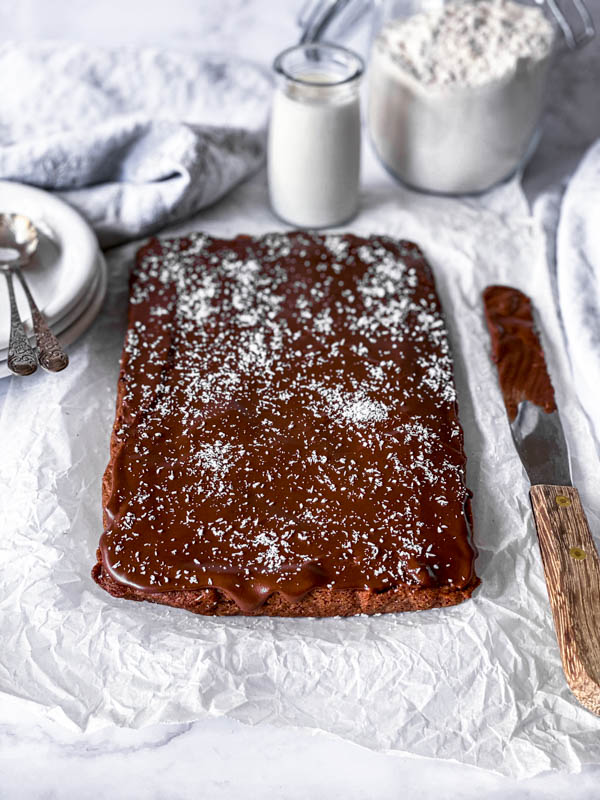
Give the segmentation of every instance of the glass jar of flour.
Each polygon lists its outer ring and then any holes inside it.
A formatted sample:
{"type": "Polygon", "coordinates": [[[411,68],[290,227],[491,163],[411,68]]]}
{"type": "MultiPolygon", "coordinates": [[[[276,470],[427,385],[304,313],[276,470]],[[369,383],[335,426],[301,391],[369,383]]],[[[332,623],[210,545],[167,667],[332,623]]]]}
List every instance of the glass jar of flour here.
{"type": "Polygon", "coordinates": [[[359,195],[361,130],[359,90],[364,64],[359,56],[340,46],[319,43],[299,45],[282,52],[274,62],[277,84],[272,106],[268,147],[268,174],[270,201],[275,214],[286,222],[299,227],[318,228],[340,224],[350,219],[357,212],[359,195]]]}
{"type": "Polygon", "coordinates": [[[375,151],[388,170],[405,183],[420,190],[450,194],[483,192],[520,169],[534,149],[538,136],[550,63],[561,44],[573,49],[589,40],[594,34],[593,23],[582,0],[568,0],[579,14],[578,33],[567,23],[566,0],[528,2],[521,0],[379,0],[375,6],[374,33],[369,68],[368,128],[375,151]]]}

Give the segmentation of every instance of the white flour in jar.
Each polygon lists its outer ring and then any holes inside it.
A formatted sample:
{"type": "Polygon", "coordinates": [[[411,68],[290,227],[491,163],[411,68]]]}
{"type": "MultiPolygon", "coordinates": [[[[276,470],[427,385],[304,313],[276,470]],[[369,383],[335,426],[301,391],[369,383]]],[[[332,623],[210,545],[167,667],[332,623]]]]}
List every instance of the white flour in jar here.
{"type": "Polygon", "coordinates": [[[386,166],[401,179],[412,186],[429,191],[447,193],[466,193],[483,191],[514,172],[523,161],[532,142],[543,108],[545,83],[554,41],[554,30],[541,9],[509,0],[470,0],[466,2],[450,2],[439,10],[416,14],[406,19],[392,21],[384,26],[374,44],[370,68],[369,101],[369,129],[376,151],[386,166]]]}

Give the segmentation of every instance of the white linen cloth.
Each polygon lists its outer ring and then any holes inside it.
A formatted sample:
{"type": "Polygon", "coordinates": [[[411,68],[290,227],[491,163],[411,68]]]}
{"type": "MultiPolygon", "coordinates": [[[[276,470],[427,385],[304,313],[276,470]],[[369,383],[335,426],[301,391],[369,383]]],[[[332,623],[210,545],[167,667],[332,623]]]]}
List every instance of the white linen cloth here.
{"type": "Polygon", "coordinates": [[[97,232],[101,245],[106,247],[155,232],[166,225],[184,219],[223,196],[233,186],[257,170],[264,157],[264,137],[271,87],[270,75],[260,67],[235,58],[147,48],[103,48],[61,43],[11,44],[0,45],[0,177],[55,191],[85,215],[97,232]]]}
{"type": "MultiPolygon", "coordinates": [[[[460,414],[469,459],[467,481],[474,494],[475,539],[480,552],[476,567],[483,583],[471,601],[450,609],[366,618],[317,620],[199,618],[174,609],[111,599],[89,579],[101,528],[100,487],[114,411],[115,388],[127,310],[127,274],[137,244],[109,252],[110,287],[105,308],[93,328],[70,349],[71,364],[65,373],[2,381],[4,402],[0,414],[0,508],[4,519],[0,544],[0,693],[33,700],[64,721],[87,729],[110,721],[133,727],[160,721],[179,722],[222,714],[250,723],[270,722],[326,731],[374,748],[458,761],[522,778],[548,769],[579,770],[585,763],[600,763],[600,720],[576,704],[564,681],[527,493],[529,487],[511,440],[482,314],[481,292],[490,282],[514,284],[532,296],[540,317],[544,344],[573,460],[574,474],[594,533],[600,529],[600,469],[594,436],[575,392],[554,300],[554,286],[547,260],[562,188],[553,180],[539,192],[533,217],[517,179],[481,198],[448,199],[415,194],[394,184],[365,148],[362,211],[347,229],[363,234],[380,233],[417,240],[432,263],[449,328],[455,358],[460,414]]],[[[226,236],[281,228],[269,211],[264,175],[260,173],[225,199],[169,233],[202,230],[226,236]]],[[[554,124],[546,139],[551,158],[534,161],[530,176],[542,185],[557,161],[554,149],[561,129],[554,124]]]]}
{"type": "Polygon", "coordinates": [[[600,139],[589,149],[578,168],[568,187],[563,200],[557,240],[557,285],[559,304],[575,386],[594,429],[596,442],[600,442],[600,139]]]}

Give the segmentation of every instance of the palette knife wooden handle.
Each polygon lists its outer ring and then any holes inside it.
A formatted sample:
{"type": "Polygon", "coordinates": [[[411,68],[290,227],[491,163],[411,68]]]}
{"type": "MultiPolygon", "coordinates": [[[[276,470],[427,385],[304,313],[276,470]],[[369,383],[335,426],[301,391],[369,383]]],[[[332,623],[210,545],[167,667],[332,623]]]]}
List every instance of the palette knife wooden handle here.
{"type": "Polygon", "coordinates": [[[569,687],[582,706],[600,716],[600,562],[577,489],[570,486],[532,485],[530,495],[541,551],[546,580],[563,667],[569,687]]]}

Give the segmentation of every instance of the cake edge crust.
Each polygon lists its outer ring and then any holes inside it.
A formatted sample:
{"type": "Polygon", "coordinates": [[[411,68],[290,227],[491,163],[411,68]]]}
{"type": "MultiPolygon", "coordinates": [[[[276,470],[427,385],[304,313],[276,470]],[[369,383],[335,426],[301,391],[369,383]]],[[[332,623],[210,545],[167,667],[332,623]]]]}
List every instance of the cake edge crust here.
{"type": "Polygon", "coordinates": [[[272,593],[260,607],[245,612],[221,590],[212,588],[158,592],[146,592],[116,581],[103,566],[100,551],[98,551],[98,562],[92,570],[92,577],[100,587],[116,598],[139,601],[146,601],[183,609],[199,615],[220,616],[235,616],[324,617],[416,611],[456,605],[471,597],[480,580],[474,575],[468,585],[462,588],[446,587],[424,588],[399,585],[381,591],[354,589],[331,589],[316,587],[298,600],[292,601],[278,592],[272,593]]]}

